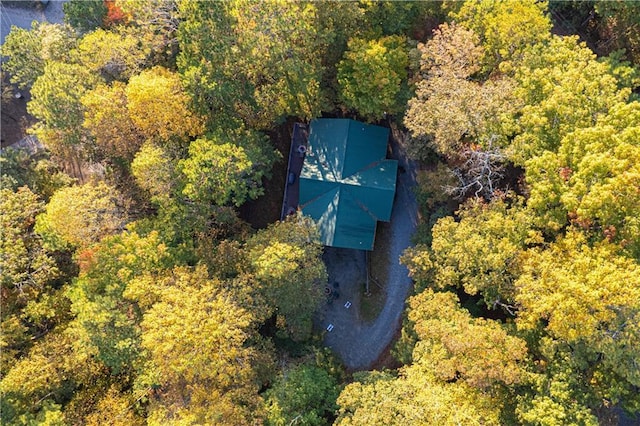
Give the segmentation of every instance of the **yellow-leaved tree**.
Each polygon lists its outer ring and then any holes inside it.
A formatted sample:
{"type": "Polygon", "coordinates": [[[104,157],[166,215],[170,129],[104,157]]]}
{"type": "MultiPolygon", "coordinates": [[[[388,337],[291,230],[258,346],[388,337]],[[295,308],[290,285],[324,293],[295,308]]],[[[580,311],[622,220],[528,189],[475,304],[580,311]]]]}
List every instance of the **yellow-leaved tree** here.
{"type": "Polygon", "coordinates": [[[127,221],[127,216],[123,204],[123,198],[119,193],[117,189],[102,182],[92,182],[84,185],[77,185],[60,189],[54,193],[42,214],[38,216],[35,230],[53,247],[86,247],[97,242],[102,238],[121,230],[127,221]]]}
{"type": "Polygon", "coordinates": [[[131,119],[146,138],[159,142],[167,142],[173,139],[179,141],[199,135],[203,129],[203,122],[201,117],[189,110],[190,98],[184,91],[179,75],[161,67],[155,67],[134,76],[130,79],[125,91],[127,99],[127,108],[131,119]]]}

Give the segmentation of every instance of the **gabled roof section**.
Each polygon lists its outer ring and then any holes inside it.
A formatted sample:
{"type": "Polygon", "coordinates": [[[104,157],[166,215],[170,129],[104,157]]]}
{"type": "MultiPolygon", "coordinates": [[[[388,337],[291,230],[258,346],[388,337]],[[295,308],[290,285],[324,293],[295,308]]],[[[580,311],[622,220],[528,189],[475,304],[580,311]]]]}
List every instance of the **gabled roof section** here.
{"type": "Polygon", "coordinates": [[[311,122],[306,156],[300,176],[300,194],[299,203],[304,214],[311,216],[319,225],[322,243],[326,245],[339,247],[372,250],[375,236],[376,225],[378,220],[386,221],[390,220],[395,190],[397,167],[397,160],[386,160],[386,153],[389,130],[382,127],[370,125],[347,119],[318,119],[311,122]]]}

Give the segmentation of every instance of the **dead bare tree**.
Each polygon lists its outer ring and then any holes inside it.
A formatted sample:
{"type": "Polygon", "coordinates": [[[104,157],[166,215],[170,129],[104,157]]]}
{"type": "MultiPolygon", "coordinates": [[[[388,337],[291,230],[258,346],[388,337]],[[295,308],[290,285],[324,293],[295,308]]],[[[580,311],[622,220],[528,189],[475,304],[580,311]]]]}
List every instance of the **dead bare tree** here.
{"type": "Polygon", "coordinates": [[[504,155],[499,147],[494,147],[491,140],[490,140],[486,149],[478,147],[467,147],[460,153],[460,165],[452,170],[458,180],[458,184],[454,186],[448,186],[444,188],[447,193],[462,200],[469,192],[473,191],[475,197],[484,197],[488,199],[493,198],[498,188],[497,185],[498,181],[504,177],[504,155]]]}

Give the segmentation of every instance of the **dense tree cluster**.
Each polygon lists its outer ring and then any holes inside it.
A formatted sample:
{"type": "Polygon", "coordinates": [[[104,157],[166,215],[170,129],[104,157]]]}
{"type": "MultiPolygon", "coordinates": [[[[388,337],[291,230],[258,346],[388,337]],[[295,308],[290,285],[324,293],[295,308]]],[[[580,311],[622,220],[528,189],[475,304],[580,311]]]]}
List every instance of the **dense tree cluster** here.
{"type": "MultiPolygon", "coordinates": [[[[428,360],[444,383],[464,383],[489,397],[499,396],[501,422],[529,424],[597,424],[600,411],[615,405],[638,414],[638,352],[634,349],[640,345],[638,252],[637,207],[640,198],[637,165],[639,149],[638,132],[637,70],[613,56],[598,58],[577,37],[552,35],[542,2],[467,2],[451,14],[456,24],[443,25],[421,50],[423,77],[418,83],[405,122],[412,135],[417,157],[428,147],[441,155],[454,174],[463,176],[453,195],[471,195],[453,215],[437,220],[430,231],[429,245],[419,245],[407,251],[403,259],[417,283],[417,294],[412,297],[398,353],[414,366],[428,360]],[[454,330],[448,333],[423,319],[432,309],[433,300],[453,293],[464,296],[453,305],[477,314],[480,328],[459,342],[454,342],[469,326],[456,319],[454,330]],[[474,179],[466,151],[485,152],[498,148],[500,156],[484,170],[498,176],[489,191],[465,190],[465,183],[474,179]],[[470,367],[460,362],[468,357],[485,374],[496,372],[514,381],[487,388],[486,381],[469,381],[470,367]],[[523,176],[518,186],[506,187],[501,181],[505,168],[523,176]],[[491,355],[492,329],[504,333],[500,346],[504,352],[491,355]],[[483,94],[500,84],[499,96],[483,94]],[[458,84],[442,85],[441,79],[460,79],[458,84]],[[475,352],[474,343],[482,335],[482,351],[475,352]],[[459,93],[465,84],[475,86],[464,96],[459,93]],[[483,365],[484,356],[489,356],[495,367],[483,365]],[[485,110],[481,104],[486,102],[493,109],[485,110]]],[[[445,301],[438,302],[435,322],[447,319],[445,301]]],[[[485,175],[484,188],[491,181],[485,175]]]]}
{"type": "Polygon", "coordinates": [[[620,50],[598,56],[576,36],[556,35],[544,1],[396,2],[392,1],[322,2],[147,0],[71,0],[65,4],[66,25],[36,24],[29,30],[13,28],[1,49],[14,85],[32,92],[28,110],[38,121],[31,130],[47,149],[33,155],[6,148],[0,158],[0,326],[0,411],[2,424],[145,424],[312,425],[597,424],[602,413],[618,406],[632,415],[640,412],[640,120],[637,2],[596,2],[587,6],[600,31],[620,50]],[[264,195],[273,165],[282,157],[273,141],[276,128],[291,117],[306,121],[325,114],[392,123],[406,129],[408,153],[420,164],[417,193],[424,219],[416,243],[401,257],[415,282],[395,354],[402,366],[393,370],[354,373],[347,379],[335,360],[317,345],[312,316],[323,302],[327,275],[314,223],[298,214],[257,231],[239,217],[240,207],[264,195]]]}

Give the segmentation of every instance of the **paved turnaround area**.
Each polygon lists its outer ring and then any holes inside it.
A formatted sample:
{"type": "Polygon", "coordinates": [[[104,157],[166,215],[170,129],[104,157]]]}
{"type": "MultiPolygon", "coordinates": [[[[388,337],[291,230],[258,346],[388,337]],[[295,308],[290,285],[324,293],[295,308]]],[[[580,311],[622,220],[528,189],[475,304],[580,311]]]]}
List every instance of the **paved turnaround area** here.
{"type": "Polygon", "coordinates": [[[11,25],[26,29],[30,29],[33,21],[47,22],[52,23],[62,23],[64,18],[63,5],[67,0],[52,0],[46,5],[37,6],[27,1],[20,2],[18,1],[0,3],[0,16],[1,22],[0,39],[0,43],[4,43],[5,36],[10,32],[11,25]]]}
{"type": "Polygon", "coordinates": [[[406,300],[412,287],[412,281],[409,277],[407,268],[398,261],[405,249],[411,245],[411,238],[415,231],[418,221],[418,210],[413,188],[415,184],[415,164],[408,160],[402,145],[392,138],[393,158],[399,159],[399,170],[396,194],[391,220],[390,262],[385,304],[380,314],[374,322],[367,324],[360,319],[358,313],[361,294],[366,278],[364,252],[326,247],[324,257],[328,267],[330,288],[338,293],[339,297],[331,302],[322,313],[323,317],[318,323],[325,331],[324,341],[342,360],[345,366],[352,370],[365,370],[371,367],[391,341],[401,325],[401,320],[406,300]],[[332,331],[326,331],[329,324],[333,325],[332,331]]]}

